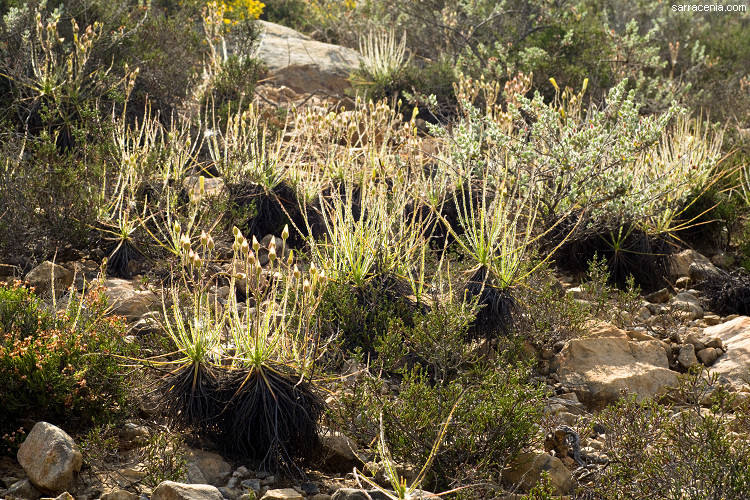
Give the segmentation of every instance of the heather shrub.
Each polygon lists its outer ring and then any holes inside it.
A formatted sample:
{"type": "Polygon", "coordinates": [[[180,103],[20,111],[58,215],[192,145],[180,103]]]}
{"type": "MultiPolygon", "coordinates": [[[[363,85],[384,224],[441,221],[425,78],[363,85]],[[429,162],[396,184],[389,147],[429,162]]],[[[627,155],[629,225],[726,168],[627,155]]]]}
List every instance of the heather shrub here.
{"type": "Polygon", "coordinates": [[[105,317],[106,298],[100,289],[94,287],[83,297],[72,295],[66,309],[55,315],[48,313],[41,303],[18,282],[0,286],[3,310],[0,343],[0,391],[4,396],[4,411],[0,419],[0,432],[4,433],[15,430],[31,421],[44,420],[64,426],[68,429],[79,429],[109,421],[122,413],[127,408],[127,383],[117,356],[126,356],[133,353],[134,346],[125,342],[125,325],[119,317],[105,317]]]}

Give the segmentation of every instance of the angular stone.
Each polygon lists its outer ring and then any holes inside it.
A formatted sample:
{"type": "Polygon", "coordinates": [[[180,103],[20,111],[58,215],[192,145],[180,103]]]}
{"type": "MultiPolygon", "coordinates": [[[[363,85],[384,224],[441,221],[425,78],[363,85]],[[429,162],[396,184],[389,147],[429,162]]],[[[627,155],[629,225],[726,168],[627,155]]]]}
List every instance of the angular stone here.
{"type": "Polygon", "coordinates": [[[4,498],[18,498],[28,500],[36,500],[42,497],[44,495],[27,479],[16,481],[7,489],[2,496],[4,498]]]}
{"type": "Polygon", "coordinates": [[[691,344],[685,344],[680,347],[680,350],[678,356],[678,361],[684,368],[689,369],[698,364],[698,360],[695,353],[695,346],[691,344]]]}
{"type": "Polygon", "coordinates": [[[139,496],[136,494],[122,489],[116,489],[101,496],[101,500],[138,500],[139,496]]]}
{"type": "Polygon", "coordinates": [[[203,484],[187,484],[168,481],[164,481],[158,485],[151,496],[151,500],[224,500],[219,490],[214,486],[203,484]]]}
{"type": "Polygon", "coordinates": [[[303,500],[304,496],[302,494],[291,488],[285,488],[283,489],[277,489],[269,490],[262,498],[262,500],[303,500]]]}
{"type": "Polygon", "coordinates": [[[73,485],[77,474],[80,470],[82,465],[82,456],[75,443],[69,435],[57,427],[46,422],[37,422],[20,447],[17,456],[18,462],[23,468],[31,482],[39,489],[46,492],[60,493],[70,489],[73,485]]]}
{"type": "Polygon", "coordinates": [[[714,362],[718,359],[719,355],[719,351],[715,348],[711,347],[707,347],[697,353],[697,357],[703,365],[708,366],[712,366],[714,362]]]}
{"type": "Polygon", "coordinates": [[[205,483],[215,486],[225,486],[232,474],[232,466],[228,463],[218,454],[195,449],[191,449],[188,454],[188,463],[193,465],[198,468],[205,483]]]}
{"type": "Polygon", "coordinates": [[[677,381],[676,374],[669,369],[667,354],[662,344],[656,340],[638,341],[631,341],[625,332],[609,324],[603,324],[591,330],[595,335],[588,338],[571,340],[559,355],[560,367],[557,372],[561,383],[573,389],[582,403],[592,409],[600,409],[619,398],[623,390],[631,391],[639,400],[660,395],[669,386],[675,386],[677,381]]]}
{"type": "Polygon", "coordinates": [[[710,261],[703,255],[693,250],[689,249],[676,254],[670,255],[669,260],[675,277],[684,277],[689,276],[689,270],[691,265],[695,263],[707,264],[710,265],[710,261]]]}
{"type": "Polygon", "coordinates": [[[321,437],[322,457],[324,465],[328,468],[334,468],[338,470],[346,470],[351,471],[354,466],[361,466],[363,462],[357,454],[357,447],[355,442],[343,434],[336,431],[321,432],[321,437]]]}
{"type": "Polygon", "coordinates": [[[108,298],[111,309],[111,314],[122,316],[131,321],[137,321],[145,314],[152,311],[159,311],[162,306],[161,302],[157,296],[151,291],[140,291],[136,290],[132,281],[117,278],[113,278],[105,281],[104,285],[106,289],[105,294],[108,298]]]}
{"type": "Polygon", "coordinates": [[[298,92],[310,92],[321,90],[330,94],[343,94],[344,90],[350,87],[349,75],[359,68],[360,57],[357,51],[343,47],[315,41],[297,31],[275,24],[263,21],[257,21],[263,29],[257,51],[257,57],[263,61],[275,81],[283,84],[298,92]]]}
{"type": "Polygon", "coordinates": [[[719,276],[720,272],[718,268],[711,263],[697,263],[697,262],[690,265],[688,274],[691,280],[695,283],[699,283],[711,277],[719,276]]]}
{"type": "Polygon", "coordinates": [[[54,275],[54,288],[56,293],[63,291],[69,287],[73,282],[73,273],[64,267],[53,263],[49,261],[45,261],[39,265],[28,273],[25,278],[35,290],[36,294],[43,297],[51,294],[53,279],[54,275]]]}
{"type": "Polygon", "coordinates": [[[546,453],[531,452],[520,454],[508,464],[502,472],[502,480],[511,485],[520,487],[521,491],[527,492],[539,482],[542,472],[548,472],[551,485],[555,495],[563,495],[572,493],[574,486],[572,476],[561,460],[546,453]]]}
{"type": "Polygon", "coordinates": [[[643,297],[649,302],[652,303],[666,303],[670,299],[671,295],[667,288],[664,288],[643,297]]]}

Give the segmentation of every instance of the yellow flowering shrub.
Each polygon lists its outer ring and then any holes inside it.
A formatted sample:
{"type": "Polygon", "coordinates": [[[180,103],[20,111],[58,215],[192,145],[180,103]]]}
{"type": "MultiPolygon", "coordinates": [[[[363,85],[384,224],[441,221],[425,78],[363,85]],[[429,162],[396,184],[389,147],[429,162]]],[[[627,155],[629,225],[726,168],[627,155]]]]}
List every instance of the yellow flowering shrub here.
{"type": "Polygon", "coordinates": [[[223,0],[219,2],[224,9],[225,14],[224,23],[229,24],[234,23],[248,19],[258,19],[266,5],[258,0],[223,0]]]}

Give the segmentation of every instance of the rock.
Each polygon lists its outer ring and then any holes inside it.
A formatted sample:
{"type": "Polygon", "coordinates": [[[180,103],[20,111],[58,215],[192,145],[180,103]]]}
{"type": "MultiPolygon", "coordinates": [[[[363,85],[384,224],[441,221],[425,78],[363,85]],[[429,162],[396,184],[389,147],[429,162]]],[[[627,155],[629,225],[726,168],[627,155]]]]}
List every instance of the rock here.
{"type": "Polygon", "coordinates": [[[224,498],[230,500],[236,500],[243,495],[243,491],[237,488],[227,487],[219,487],[218,489],[224,498]]]}
{"type": "Polygon", "coordinates": [[[209,484],[217,487],[226,485],[232,474],[232,466],[228,463],[218,454],[195,449],[190,449],[187,456],[188,464],[193,465],[199,470],[203,479],[203,483],[209,484]]]}
{"type": "Polygon", "coordinates": [[[142,315],[130,328],[131,332],[137,335],[146,335],[162,331],[162,326],[160,313],[156,311],[151,311],[142,315]]]}
{"type": "Polygon", "coordinates": [[[335,431],[322,429],[321,438],[322,457],[324,465],[328,468],[333,468],[337,470],[342,470],[351,471],[353,467],[358,467],[363,464],[363,460],[358,456],[356,443],[345,435],[335,431]]]}
{"type": "Polygon", "coordinates": [[[573,492],[573,481],[572,476],[561,460],[546,453],[533,452],[519,454],[515,459],[511,460],[502,473],[502,480],[514,486],[518,485],[522,491],[527,492],[537,484],[543,471],[548,472],[550,483],[555,495],[565,495],[573,492]]]}
{"type": "Polygon", "coordinates": [[[261,480],[261,486],[267,486],[272,485],[278,482],[278,481],[277,477],[273,475],[270,475],[261,480]]]}
{"type": "Polygon", "coordinates": [[[261,488],[260,479],[254,478],[246,479],[241,482],[241,486],[247,489],[251,490],[255,492],[259,492],[261,488]]]}
{"type": "Polygon", "coordinates": [[[696,332],[691,332],[685,337],[685,341],[684,343],[693,345],[696,351],[700,351],[706,347],[703,341],[696,332]]]}
{"type": "Polygon", "coordinates": [[[319,487],[316,483],[310,482],[305,482],[307,483],[303,483],[300,487],[301,489],[306,495],[311,496],[317,495],[320,491],[319,487]]]}
{"type": "Polygon", "coordinates": [[[691,280],[695,283],[699,283],[711,277],[719,276],[720,272],[718,268],[709,262],[705,263],[697,263],[697,262],[690,265],[689,270],[689,276],[691,280]]]}
{"type": "Polygon", "coordinates": [[[351,49],[312,40],[296,31],[279,25],[263,21],[257,21],[263,29],[257,51],[257,57],[263,61],[276,83],[285,85],[298,92],[310,92],[321,90],[327,93],[341,95],[350,85],[348,78],[351,73],[359,68],[360,57],[357,51],[351,49]]]}
{"type": "Polygon", "coordinates": [[[706,265],[712,265],[709,260],[709,259],[694,250],[688,249],[676,254],[670,255],[669,260],[672,268],[673,274],[676,278],[689,276],[689,270],[691,265],[695,263],[706,265]]]}
{"type": "Polygon", "coordinates": [[[331,496],[327,494],[323,493],[319,493],[311,497],[312,499],[313,500],[331,500],[331,496]]]}
{"type": "Polygon", "coordinates": [[[150,437],[150,430],[147,426],[141,425],[131,422],[126,422],[119,433],[119,438],[122,444],[125,449],[131,449],[141,445],[150,437]]]}
{"type": "Polygon", "coordinates": [[[137,321],[145,314],[152,311],[157,311],[161,309],[161,302],[157,296],[152,291],[140,291],[136,290],[132,281],[116,278],[112,278],[105,281],[104,285],[106,289],[105,293],[109,301],[111,310],[111,314],[122,316],[131,321],[137,321]]]}
{"type": "Polygon", "coordinates": [[[201,193],[200,188],[200,175],[194,175],[186,178],[183,182],[183,187],[188,194],[191,201],[197,201],[204,197],[214,197],[220,195],[224,189],[225,184],[222,178],[218,177],[204,177],[204,181],[203,186],[205,192],[201,193]]]}
{"type": "Polygon", "coordinates": [[[663,392],[668,386],[674,386],[677,381],[676,374],[669,370],[668,357],[661,342],[655,340],[639,341],[631,341],[625,332],[605,322],[592,329],[594,336],[582,339],[571,340],[559,355],[560,367],[557,372],[561,383],[573,389],[582,403],[593,409],[600,409],[619,398],[622,390],[628,390],[640,400],[656,396],[663,392]]]}
{"type": "Polygon", "coordinates": [[[704,314],[704,316],[703,320],[707,327],[708,326],[713,326],[721,323],[722,322],[721,318],[717,315],[712,313],[707,313],[709,314],[704,314]]]}
{"type": "Polygon", "coordinates": [[[138,500],[139,496],[137,494],[121,489],[116,489],[101,496],[101,500],[138,500]]]}
{"type": "Polygon", "coordinates": [[[670,302],[672,310],[681,312],[687,319],[691,320],[703,317],[704,312],[699,300],[693,295],[687,292],[679,292],[670,302]]]}
{"type": "Polygon", "coordinates": [[[723,341],[718,337],[710,337],[706,339],[705,344],[706,348],[710,348],[709,347],[718,349],[722,349],[724,348],[723,341]]]}
{"type": "Polygon", "coordinates": [[[678,361],[684,368],[689,369],[698,364],[698,360],[695,353],[695,346],[691,344],[685,344],[680,347],[678,357],[678,361]]]}
{"type": "Polygon", "coordinates": [[[224,500],[220,492],[215,486],[204,484],[187,484],[168,481],[164,481],[158,485],[151,496],[151,500],[224,500]]]}
{"type": "Polygon", "coordinates": [[[34,426],[20,447],[17,456],[18,462],[23,468],[31,482],[38,488],[43,491],[58,493],[71,489],[74,483],[76,475],[80,470],[82,465],[82,455],[69,435],[57,427],[46,422],[38,422],[34,426]]]}
{"type": "Polygon", "coordinates": [[[638,319],[642,321],[648,320],[652,315],[652,314],[648,307],[643,306],[639,309],[638,310],[636,314],[637,319],[638,319]]]}
{"type": "Polygon", "coordinates": [[[750,385],[750,317],[740,316],[728,322],[704,329],[704,335],[708,337],[715,337],[721,340],[726,349],[725,354],[720,357],[712,367],[712,372],[727,379],[737,386],[750,385]]]}
{"type": "Polygon", "coordinates": [[[302,494],[291,488],[285,488],[283,489],[279,489],[269,490],[262,498],[262,500],[303,500],[304,496],[302,494]]]}
{"type": "Polygon", "coordinates": [[[691,287],[692,285],[692,281],[689,277],[685,276],[681,276],[683,277],[678,278],[675,283],[675,288],[680,289],[687,289],[691,287]]]}
{"type": "Polygon", "coordinates": [[[643,297],[649,302],[652,303],[666,303],[670,299],[671,295],[667,288],[664,288],[643,297]]]}
{"type": "Polygon", "coordinates": [[[17,498],[29,500],[36,500],[42,497],[43,495],[27,478],[16,482],[9,487],[2,496],[5,498],[17,498]]]}
{"type": "Polygon", "coordinates": [[[35,290],[36,294],[43,297],[51,294],[53,275],[54,277],[54,288],[57,293],[64,291],[73,283],[73,273],[64,267],[53,263],[49,261],[45,261],[36,267],[27,274],[25,278],[35,290]]]}
{"type": "Polygon", "coordinates": [[[703,365],[707,366],[711,366],[718,359],[719,355],[719,351],[715,348],[711,347],[707,347],[697,353],[697,357],[703,365]]]}

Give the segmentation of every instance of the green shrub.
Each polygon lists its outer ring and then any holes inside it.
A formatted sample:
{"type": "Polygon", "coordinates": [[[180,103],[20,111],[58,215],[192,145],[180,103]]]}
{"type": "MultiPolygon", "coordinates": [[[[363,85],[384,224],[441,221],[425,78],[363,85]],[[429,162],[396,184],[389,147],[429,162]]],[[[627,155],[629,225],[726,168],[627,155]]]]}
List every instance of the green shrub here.
{"type": "Polygon", "coordinates": [[[683,377],[677,395],[679,404],[672,407],[663,406],[651,401],[636,402],[634,397],[625,398],[602,413],[597,420],[606,428],[606,446],[610,462],[591,489],[602,498],[715,498],[738,499],[745,498],[750,483],[750,443],[746,433],[737,433],[741,428],[736,424],[747,421],[747,407],[741,407],[733,414],[729,408],[732,399],[704,369],[692,372],[683,377]],[[701,406],[712,392],[710,410],[701,406]]]}
{"type": "Polygon", "coordinates": [[[372,372],[390,375],[391,380],[386,382],[379,378],[365,376],[355,385],[353,393],[341,398],[339,413],[333,417],[351,435],[365,442],[373,440],[380,431],[379,419],[382,411],[384,437],[394,458],[401,463],[419,466],[427,462],[442,429],[434,423],[446,421],[454,405],[459,401],[442,442],[449,443],[437,451],[430,472],[429,488],[446,489],[450,486],[483,482],[498,474],[507,460],[532,440],[535,433],[534,423],[541,415],[542,389],[528,384],[529,369],[516,361],[519,346],[507,341],[501,353],[466,342],[466,334],[475,312],[471,304],[451,303],[433,305],[432,310],[415,314],[412,326],[397,321],[390,322],[387,331],[380,335],[377,346],[380,357],[370,363],[372,372]],[[393,379],[400,381],[399,389],[384,390],[386,385],[394,384],[393,379]]]}
{"type": "MultiPolygon", "coordinates": [[[[434,382],[418,367],[406,372],[402,381],[398,398],[381,401],[385,436],[395,458],[410,464],[424,464],[428,458],[441,429],[434,423],[445,421],[456,402],[462,397],[445,436],[445,441],[451,444],[438,450],[432,466],[432,485],[443,490],[450,485],[475,483],[497,477],[508,459],[532,441],[536,432],[534,422],[540,418],[542,393],[527,383],[528,371],[523,367],[496,363],[479,364],[448,381],[434,382]]],[[[377,423],[377,415],[369,415],[377,423]]]]}
{"type": "Polygon", "coordinates": [[[322,325],[328,325],[328,334],[336,337],[346,352],[373,352],[377,338],[388,330],[388,325],[395,321],[411,324],[413,311],[408,301],[394,294],[385,283],[371,283],[359,288],[343,282],[331,282],[323,294],[318,312],[322,325]]]}
{"type": "Polygon", "coordinates": [[[0,286],[3,312],[0,342],[0,391],[3,395],[4,410],[0,419],[0,434],[18,429],[23,423],[42,419],[74,429],[81,428],[107,421],[121,413],[127,405],[127,385],[115,356],[130,354],[133,348],[124,341],[125,327],[121,319],[105,316],[106,298],[100,289],[93,289],[84,297],[72,297],[66,310],[55,316],[50,316],[35,297],[17,283],[0,286]],[[36,321],[37,328],[29,328],[36,321]]]}
{"type": "Polygon", "coordinates": [[[570,339],[578,337],[584,332],[586,322],[590,319],[590,312],[587,307],[576,301],[571,294],[567,294],[548,267],[541,267],[525,278],[516,290],[516,299],[523,313],[518,315],[517,330],[519,335],[537,347],[544,348],[551,348],[557,341],[570,339]]]}

